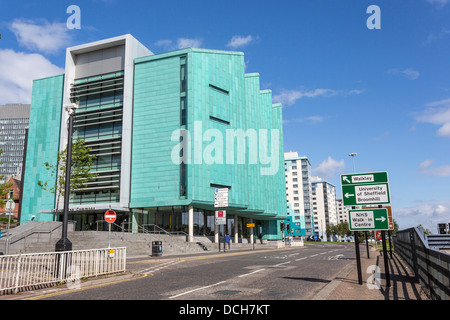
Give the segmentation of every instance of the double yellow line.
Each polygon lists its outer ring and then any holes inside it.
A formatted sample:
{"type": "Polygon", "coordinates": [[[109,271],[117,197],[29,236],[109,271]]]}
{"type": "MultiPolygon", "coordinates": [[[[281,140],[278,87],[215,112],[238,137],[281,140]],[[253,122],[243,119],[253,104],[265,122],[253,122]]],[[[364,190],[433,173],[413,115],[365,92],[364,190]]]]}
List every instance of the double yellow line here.
{"type": "Polygon", "coordinates": [[[44,299],[57,296],[66,294],[70,294],[96,288],[98,288],[110,285],[122,283],[124,282],[137,280],[148,277],[149,276],[154,276],[154,274],[143,274],[137,277],[132,277],[124,279],[114,281],[110,281],[103,283],[91,285],[76,289],[72,289],[62,290],[61,291],[44,294],[38,295],[35,296],[22,299],[20,300],[37,300],[44,299]]]}

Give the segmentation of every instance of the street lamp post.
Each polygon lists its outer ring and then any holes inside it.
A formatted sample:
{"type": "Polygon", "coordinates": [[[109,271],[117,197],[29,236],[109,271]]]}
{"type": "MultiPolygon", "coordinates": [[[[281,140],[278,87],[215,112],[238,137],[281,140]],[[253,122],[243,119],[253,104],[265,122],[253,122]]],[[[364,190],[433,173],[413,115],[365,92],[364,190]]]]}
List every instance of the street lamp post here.
{"type": "Polygon", "coordinates": [[[68,218],[69,207],[70,189],[70,173],[71,169],[72,147],[73,123],[73,117],[78,106],[77,104],[73,104],[72,106],[64,106],[68,112],[69,116],[68,135],[68,141],[66,159],[65,185],[64,204],[63,218],[62,227],[62,236],[60,240],[56,243],[55,247],[55,251],[72,251],[72,245],[71,241],[67,238],[68,218]]]}
{"type": "Polygon", "coordinates": [[[351,156],[353,161],[353,171],[355,174],[355,164],[354,157],[358,154],[356,153],[350,153],[349,156],[351,156]]]}
{"type": "Polygon", "coordinates": [[[11,215],[13,214],[15,206],[15,202],[11,199],[10,198],[7,202],[6,206],[6,210],[9,211],[8,214],[8,221],[7,230],[6,245],[6,249],[5,251],[7,256],[9,252],[9,239],[10,227],[10,223],[11,215]]]}

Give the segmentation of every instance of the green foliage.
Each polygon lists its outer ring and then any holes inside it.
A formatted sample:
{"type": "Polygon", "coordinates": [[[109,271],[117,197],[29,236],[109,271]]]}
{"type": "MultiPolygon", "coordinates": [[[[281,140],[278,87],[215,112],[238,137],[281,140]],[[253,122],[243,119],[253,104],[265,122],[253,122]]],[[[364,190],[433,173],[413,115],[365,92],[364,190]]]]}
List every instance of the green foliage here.
{"type": "Polygon", "coordinates": [[[343,221],[336,225],[327,225],[326,227],[326,231],[327,235],[337,235],[342,237],[351,235],[351,231],[349,231],[349,227],[348,222],[343,221]]]}
{"type": "MultiPolygon", "coordinates": [[[[1,184],[0,185],[0,208],[2,208],[4,207],[6,202],[5,201],[9,192],[9,189],[12,185],[12,183],[7,184],[5,180],[5,183],[1,184]]],[[[0,149],[0,155],[5,151],[2,149],[0,149]]],[[[0,179],[1,181],[4,177],[4,175],[0,175],[0,179]]],[[[2,164],[4,164],[0,162],[0,166],[2,164]]]]}
{"type": "MultiPolygon", "coordinates": [[[[73,192],[87,187],[87,183],[99,175],[98,174],[91,172],[93,166],[95,162],[96,156],[91,154],[90,155],[91,148],[86,147],[85,141],[79,138],[73,142],[72,149],[70,185],[70,191],[73,192]]],[[[56,164],[51,164],[47,162],[44,163],[46,170],[50,172],[50,175],[55,182],[50,183],[47,181],[43,182],[38,180],[38,185],[44,190],[64,196],[65,192],[65,176],[67,156],[67,149],[66,149],[58,153],[58,159],[56,164]]]]}

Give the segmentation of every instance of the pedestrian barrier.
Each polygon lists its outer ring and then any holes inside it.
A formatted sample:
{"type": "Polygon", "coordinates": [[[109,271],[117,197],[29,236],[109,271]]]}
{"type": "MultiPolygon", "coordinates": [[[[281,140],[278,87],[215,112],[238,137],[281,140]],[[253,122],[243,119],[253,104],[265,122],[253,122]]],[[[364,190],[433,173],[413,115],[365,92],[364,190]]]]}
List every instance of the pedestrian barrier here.
{"type": "Polygon", "coordinates": [[[125,272],[126,262],[126,247],[111,248],[69,251],[65,252],[59,252],[37,253],[13,255],[0,256],[0,294],[6,294],[29,290],[40,286],[51,285],[62,283],[66,283],[69,288],[76,288],[79,284],[81,279],[114,273],[125,272]]]}
{"type": "Polygon", "coordinates": [[[394,237],[394,249],[409,266],[414,271],[416,279],[433,300],[450,300],[450,255],[444,252],[430,248],[422,233],[418,228],[409,228],[396,233],[394,237]]]}

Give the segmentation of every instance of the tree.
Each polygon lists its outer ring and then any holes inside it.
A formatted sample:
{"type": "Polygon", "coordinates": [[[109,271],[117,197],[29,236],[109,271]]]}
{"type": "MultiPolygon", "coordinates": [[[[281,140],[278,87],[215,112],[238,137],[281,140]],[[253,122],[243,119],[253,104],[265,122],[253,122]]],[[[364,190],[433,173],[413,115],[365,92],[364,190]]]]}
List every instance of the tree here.
{"type": "MultiPolygon", "coordinates": [[[[6,180],[4,183],[0,184],[0,208],[2,208],[4,207],[6,202],[3,200],[6,200],[7,194],[9,193],[9,189],[12,185],[12,183],[6,183],[6,180]]],[[[0,175],[0,180],[3,180],[4,176],[5,175],[0,175]]],[[[2,149],[0,149],[0,157],[4,150],[2,149]]],[[[0,166],[1,165],[4,163],[0,162],[0,166]]]]}
{"type": "Polygon", "coordinates": [[[351,235],[351,231],[349,230],[349,226],[348,222],[344,221],[342,221],[336,226],[337,232],[337,234],[341,237],[349,236],[351,235]]]}
{"type": "MultiPolygon", "coordinates": [[[[85,141],[78,137],[72,146],[72,156],[70,182],[70,191],[73,192],[87,187],[87,183],[99,175],[98,174],[91,172],[93,166],[95,162],[96,156],[91,154],[90,155],[91,148],[85,146],[85,141]]],[[[38,185],[44,190],[57,194],[56,205],[55,222],[57,219],[57,215],[59,207],[59,198],[65,195],[65,177],[67,153],[67,149],[58,152],[57,164],[51,164],[47,162],[44,163],[47,171],[49,171],[52,178],[52,183],[47,182],[38,181],[38,185]]]]}

